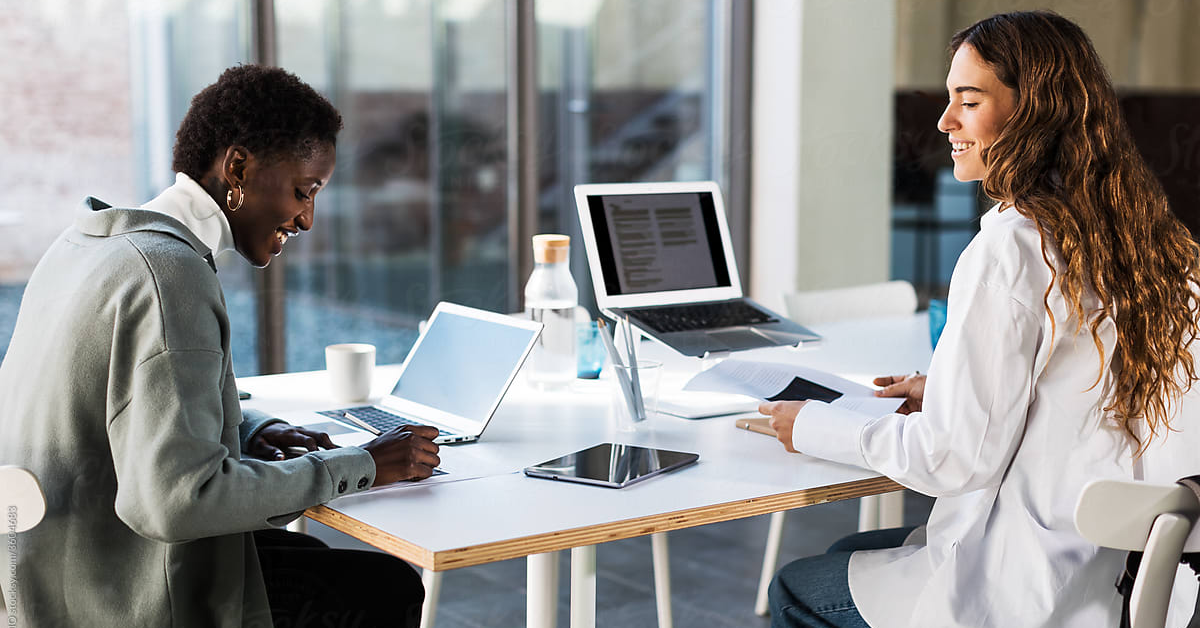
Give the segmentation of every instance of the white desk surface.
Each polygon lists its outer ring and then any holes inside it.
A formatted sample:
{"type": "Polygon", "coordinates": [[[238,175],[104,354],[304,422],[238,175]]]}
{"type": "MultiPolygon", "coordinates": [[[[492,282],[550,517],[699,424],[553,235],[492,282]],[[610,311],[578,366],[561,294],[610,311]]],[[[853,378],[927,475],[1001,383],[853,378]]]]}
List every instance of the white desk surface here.
{"type": "MultiPolygon", "coordinates": [[[[503,474],[436,484],[401,484],[339,499],[307,511],[306,515],[425,568],[439,571],[688,527],[895,490],[898,486],[870,471],[787,453],[775,439],[735,428],[732,416],[690,420],[661,415],[650,419],[635,433],[614,431],[608,412],[609,389],[606,381],[577,381],[569,391],[548,393],[532,390],[518,379],[479,442],[442,447],[443,464],[452,470],[485,462],[503,474]],[[520,468],[607,441],[697,452],[701,459],[694,465],[619,490],[524,477],[520,468]]],[[[818,346],[801,349],[769,349],[739,354],[741,358],[796,362],[869,383],[870,376],[924,370],[930,356],[926,318],[921,315],[818,326],[825,338],[818,346]]],[[[273,412],[339,407],[328,400],[324,371],[238,379],[239,387],[254,394],[244,405],[273,412]]],[[[663,389],[677,388],[700,367],[700,361],[670,356],[666,350],[643,343],[643,353],[668,363],[663,389]]],[[[386,393],[396,377],[396,366],[377,367],[374,394],[386,393]]]]}

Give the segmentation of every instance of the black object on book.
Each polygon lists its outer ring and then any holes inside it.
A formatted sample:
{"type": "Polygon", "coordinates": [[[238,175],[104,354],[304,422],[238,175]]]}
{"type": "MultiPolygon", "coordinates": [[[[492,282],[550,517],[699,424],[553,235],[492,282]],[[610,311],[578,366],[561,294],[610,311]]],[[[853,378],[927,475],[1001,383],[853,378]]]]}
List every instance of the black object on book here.
{"type": "Polygon", "coordinates": [[[779,393],[766,399],[770,401],[793,400],[815,400],[828,403],[843,396],[840,392],[800,377],[796,377],[779,393]]]}

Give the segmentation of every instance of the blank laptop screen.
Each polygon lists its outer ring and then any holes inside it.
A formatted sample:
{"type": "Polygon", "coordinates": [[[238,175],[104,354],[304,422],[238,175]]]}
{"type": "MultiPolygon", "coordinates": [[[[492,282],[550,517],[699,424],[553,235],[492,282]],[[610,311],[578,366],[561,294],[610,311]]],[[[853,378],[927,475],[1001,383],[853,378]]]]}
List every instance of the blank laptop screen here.
{"type": "Polygon", "coordinates": [[[422,341],[414,349],[399,381],[392,391],[393,395],[463,417],[479,421],[486,420],[495,402],[504,392],[509,378],[518,367],[526,348],[537,332],[442,311],[431,322],[422,341]]]}
{"type": "Polygon", "coordinates": [[[606,290],[609,295],[623,295],[731,286],[729,271],[724,254],[713,198],[710,192],[666,193],[589,195],[588,203],[606,290]]]}

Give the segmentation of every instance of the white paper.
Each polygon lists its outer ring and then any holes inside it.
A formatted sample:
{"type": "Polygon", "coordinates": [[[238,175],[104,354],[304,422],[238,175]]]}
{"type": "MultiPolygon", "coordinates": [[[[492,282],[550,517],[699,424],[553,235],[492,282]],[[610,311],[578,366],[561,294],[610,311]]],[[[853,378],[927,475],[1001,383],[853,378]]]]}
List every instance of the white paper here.
{"type": "Polygon", "coordinates": [[[700,418],[755,412],[761,400],[746,395],[710,392],[688,391],[675,391],[668,393],[660,393],[657,402],[657,412],[684,418],[700,418]]]}
{"type": "Polygon", "coordinates": [[[684,386],[684,390],[745,394],[760,399],[768,399],[777,395],[790,385],[794,378],[801,378],[838,392],[843,395],[830,404],[873,416],[879,416],[893,412],[904,402],[902,398],[876,398],[872,389],[829,373],[797,365],[769,362],[755,362],[732,359],[726,359],[695,376],[684,386]]]}
{"type": "MultiPolygon", "coordinates": [[[[492,459],[472,452],[469,443],[465,446],[443,447],[438,452],[442,462],[438,469],[441,473],[417,482],[405,482],[389,485],[388,488],[396,488],[420,486],[505,474],[520,470],[520,466],[500,459],[492,459]]],[[[373,435],[361,430],[355,429],[315,412],[301,411],[300,412],[280,413],[277,416],[293,425],[327,432],[335,444],[341,446],[360,446],[374,439],[373,435]]]]}
{"type": "Polygon", "coordinates": [[[376,488],[372,490],[418,487],[506,474],[520,471],[523,466],[509,461],[496,460],[473,454],[469,444],[442,447],[438,454],[441,459],[441,464],[438,468],[441,473],[416,482],[401,482],[376,488]]]}

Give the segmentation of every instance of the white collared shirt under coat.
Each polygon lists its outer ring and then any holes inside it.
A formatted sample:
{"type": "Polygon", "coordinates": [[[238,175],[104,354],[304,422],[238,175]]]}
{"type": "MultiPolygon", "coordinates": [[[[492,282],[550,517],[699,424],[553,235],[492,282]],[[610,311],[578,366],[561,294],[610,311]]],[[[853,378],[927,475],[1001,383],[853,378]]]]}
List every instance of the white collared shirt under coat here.
{"type": "Polygon", "coordinates": [[[226,252],[234,250],[232,231],[227,219],[217,204],[199,184],[185,173],[177,173],[175,184],[167,188],[156,197],[142,205],[142,209],[152,210],[172,217],[184,224],[202,243],[209,247],[214,257],[226,252]]]}
{"type": "MultiPolygon", "coordinates": [[[[1062,294],[1055,288],[1047,298],[1056,323],[1054,336],[1042,298],[1052,279],[1034,223],[1015,210],[995,207],[982,218],[980,231],[958,260],[950,284],[947,324],[932,358],[921,412],[871,417],[812,401],[799,412],[792,442],[798,452],[873,469],[914,490],[937,498],[926,527],[927,543],[853,554],[849,568],[849,587],[862,616],[872,627],[1024,627],[1087,628],[1116,625],[1121,602],[1113,586],[1124,553],[1099,549],[1077,534],[1073,510],[1084,484],[1100,477],[1168,482],[1200,472],[1200,428],[1194,426],[1200,390],[1192,390],[1176,408],[1171,425],[1182,430],[1150,444],[1136,473],[1128,437],[1104,415],[1106,381],[1096,385],[1101,358],[1090,334],[1068,315],[1062,294]]],[[[1182,575],[1177,579],[1170,626],[1185,626],[1195,598],[1196,580],[1182,575]]],[[[1112,357],[1116,329],[1110,320],[1099,327],[1106,361],[1112,357]]],[[[1098,302],[1090,295],[1084,307],[1094,309],[1098,302]]],[[[1048,251],[1052,263],[1060,263],[1054,250],[1048,251]]]]}

